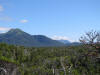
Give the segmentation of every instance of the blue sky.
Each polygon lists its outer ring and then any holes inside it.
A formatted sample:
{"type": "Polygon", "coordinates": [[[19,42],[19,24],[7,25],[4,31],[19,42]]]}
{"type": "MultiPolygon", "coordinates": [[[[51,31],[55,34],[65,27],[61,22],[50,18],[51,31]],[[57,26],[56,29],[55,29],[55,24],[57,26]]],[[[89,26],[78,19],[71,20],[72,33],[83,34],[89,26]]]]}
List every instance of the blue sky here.
{"type": "Polygon", "coordinates": [[[85,32],[89,31],[93,29],[94,30],[100,30],[100,0],[0,0],[0,32],[2,32],[6,30],[9,30],[9,28],[19,28],[33,35],[37,35],[39,34],[44,35],[55,38],[56,39],[62,38],[64,39],[68,39],[72,41],[74,40],[74,41],[78,40],[81,35],[85,32]]]}

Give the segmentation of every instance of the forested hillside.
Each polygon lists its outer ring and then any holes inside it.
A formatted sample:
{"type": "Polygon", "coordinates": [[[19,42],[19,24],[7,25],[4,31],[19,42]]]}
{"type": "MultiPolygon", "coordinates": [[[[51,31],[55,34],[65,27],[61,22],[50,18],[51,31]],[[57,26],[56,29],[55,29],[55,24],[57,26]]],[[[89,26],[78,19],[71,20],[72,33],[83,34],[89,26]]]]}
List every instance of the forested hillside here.
{"type": "Polygon", "coordinates": [[[33,48],[35,47],[28,48],[21,46],[17,46],[4,44],[0,44],[0,60],[1,60],[14,63],[17,64],[17,65],[19,69],[18,70],[18,75],[100,75],[100,60],[97,55],[99,55],[99,53],[95,51],[97,50],[95,48],[91,48],[89,49],[82,46],[84,45],[80,46],[76,46],[62,47],[56,47],[40,48],[33,48]]]}
{"type": "Polygon", "coordinates": [[[8,32],[0,34],[0,43],[5,43],[13,45],[25,46],[30,47],[54,47],[57,46],[55,47],[60,46],[65,46],[65,44],[55,40],[53,40],[43,35],[31,35],[19,29],[12,29],[8,31],[8,32]]]}

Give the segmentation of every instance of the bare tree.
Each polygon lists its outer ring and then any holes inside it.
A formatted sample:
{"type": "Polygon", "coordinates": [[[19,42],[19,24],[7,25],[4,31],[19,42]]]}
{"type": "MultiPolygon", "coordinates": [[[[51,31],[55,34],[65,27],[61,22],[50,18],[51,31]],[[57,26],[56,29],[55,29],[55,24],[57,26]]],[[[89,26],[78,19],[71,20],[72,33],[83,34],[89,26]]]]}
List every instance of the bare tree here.
{"type": "Polygon", "coordinates": [[[80,40],[80,42],[89,47],[93,47],[97,50],[100,50],[100,33],[96,31],[95,31],[91,30],[93,31],[88,32],[78,40],[80,40]]]}

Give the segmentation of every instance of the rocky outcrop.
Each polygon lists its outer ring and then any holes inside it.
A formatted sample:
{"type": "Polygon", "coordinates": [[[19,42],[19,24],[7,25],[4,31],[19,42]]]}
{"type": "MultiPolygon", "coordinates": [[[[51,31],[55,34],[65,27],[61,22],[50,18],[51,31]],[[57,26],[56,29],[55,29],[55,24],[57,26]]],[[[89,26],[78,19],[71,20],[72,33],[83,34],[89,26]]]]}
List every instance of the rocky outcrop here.
{"type": "Polygon", "coordinates": [[[17,65],[13,63],[1,60],[0,61],[0,75],[18,75],[16,74],[18,70],[18,69],[17,65]]]}

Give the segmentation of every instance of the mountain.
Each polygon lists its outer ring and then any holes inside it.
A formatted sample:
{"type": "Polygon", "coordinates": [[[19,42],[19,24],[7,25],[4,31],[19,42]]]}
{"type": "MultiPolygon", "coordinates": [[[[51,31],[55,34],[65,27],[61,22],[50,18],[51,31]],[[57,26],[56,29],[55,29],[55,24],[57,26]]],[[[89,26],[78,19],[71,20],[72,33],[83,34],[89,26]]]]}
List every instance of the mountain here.
{"type": "Polygon", "coordinates": [[[67,46],[74,46],[81,45],[81,43],[79,42],[71,42],[67,40],[56,40],[58,41],[65,44],[67,46]]]}
{"type": "Polygon", "coordinates": [[[70,41],[66,40],[59,40],[57,41],[61,42],[65,44],[67,44],[72,43],[70,41]]]}
{"type": "Polygon", "coordinates": [[[3,43],[11,44],[16,45],[27,46],[40,47],[44,47],[57,46],[64,46],[64,44],[60,42],[53,40],[43,35],[31,35],[19,29],[12,29],[10,30],[6,33],[4,33],[0,34],[0,42],[3,43]]]}

